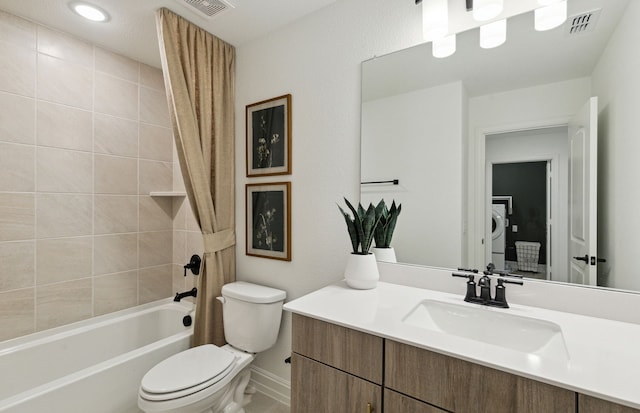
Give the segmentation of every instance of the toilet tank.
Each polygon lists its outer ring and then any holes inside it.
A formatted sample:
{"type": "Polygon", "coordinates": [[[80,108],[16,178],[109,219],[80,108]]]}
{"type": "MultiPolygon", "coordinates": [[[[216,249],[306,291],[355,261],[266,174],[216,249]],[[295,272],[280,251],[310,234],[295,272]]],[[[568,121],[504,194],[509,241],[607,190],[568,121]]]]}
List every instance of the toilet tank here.
{"type": "Polygon", "coordinates": [[[286,291],[255,284],[240,281],[223,285],[221,290],[222,296],[224,329],[226,341],[235,348],[252,353],[261,352],[273,346],[276,342],[281,322],[283,302],[286,297],[286,291]]]}

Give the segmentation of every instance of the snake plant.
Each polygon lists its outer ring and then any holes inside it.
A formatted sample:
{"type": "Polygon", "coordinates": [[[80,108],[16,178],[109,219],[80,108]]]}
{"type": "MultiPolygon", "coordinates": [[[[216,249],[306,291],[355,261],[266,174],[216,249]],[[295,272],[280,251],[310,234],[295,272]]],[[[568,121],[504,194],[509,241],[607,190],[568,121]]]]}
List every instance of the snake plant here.
{"type": "Polygon", "coordinates": [[[373,240],[375,229],[379,221],[379,217],[376,213],[376,209],[371,203],[366,211],[359,202],[357,210],[345,197],[346,203],[353,216],[346,212],[338,205],[339,210],[343,214],[351,241],[354,254],[363,255],[368,255],[373,240]]]}
{"type": "Polygon", "coordinates": [[[388,209],[383,198],[375,208],[379,222],[375,229],[374,233],[375,243],[377,248],[389,248],[398,217],[401,211],[401,203],[396,207],[395,201],[392,201],[391,209],[388,209]]]}

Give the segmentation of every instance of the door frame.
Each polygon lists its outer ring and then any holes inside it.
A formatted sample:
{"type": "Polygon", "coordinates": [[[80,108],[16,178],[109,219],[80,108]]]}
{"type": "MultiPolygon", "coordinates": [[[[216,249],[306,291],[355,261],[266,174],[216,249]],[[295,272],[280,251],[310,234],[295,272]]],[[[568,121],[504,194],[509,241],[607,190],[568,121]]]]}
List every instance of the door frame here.
{"type": "Polygon", "coordinates": [[[487,233],[486,216],[491,207],[491,198],[487,199],[486,176],[486,136],[495,134],[559,127],[567,127],[572,116],[560,116],[522,122],[504,124],[496,126],[476,128],[474,146],[470,151],[473,155],[473,165],[469,170],[470,176],[468,180],[468,199],[471,205],[467,210],[468,229],[467,244],[467,257],[466,262],[468,266],[481,269],[486,264],[485,245],[485,239],[488,243],[487,233]]]}

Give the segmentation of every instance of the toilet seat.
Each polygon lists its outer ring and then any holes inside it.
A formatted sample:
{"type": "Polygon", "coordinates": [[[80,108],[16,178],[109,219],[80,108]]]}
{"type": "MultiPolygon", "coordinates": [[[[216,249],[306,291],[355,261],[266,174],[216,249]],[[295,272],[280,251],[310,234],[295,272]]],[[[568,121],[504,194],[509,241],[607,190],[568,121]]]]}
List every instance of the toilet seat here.
{"type": "Polygon", "coordinates": [[[226,377],[234,369],[237,359],[231,352],[209,344],[192,348],[172,356],[155,366],[143,377],[140,390],[141,397],[150,401],[164,401],[184,397],[196,393],[214,385],[226,377]]]}

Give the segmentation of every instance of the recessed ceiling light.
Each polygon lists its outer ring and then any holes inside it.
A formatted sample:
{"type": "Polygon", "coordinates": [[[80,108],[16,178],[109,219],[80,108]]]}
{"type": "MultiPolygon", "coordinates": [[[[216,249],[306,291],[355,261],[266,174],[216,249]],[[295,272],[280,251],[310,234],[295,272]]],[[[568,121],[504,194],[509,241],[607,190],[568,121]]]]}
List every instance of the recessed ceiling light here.
{"type": "Polygon", "coordinates": [[[83,17],[89,20],[96,22],[105,22],[109,20],[109,15],[107,12],[100,8],[91,4],[82,2],[73,2],[68,5],[74,12],[83,17]]]}

